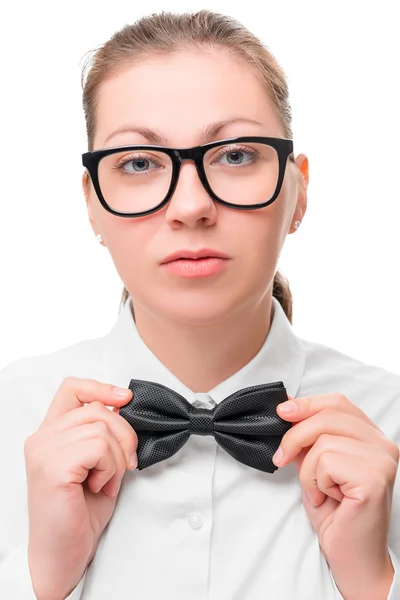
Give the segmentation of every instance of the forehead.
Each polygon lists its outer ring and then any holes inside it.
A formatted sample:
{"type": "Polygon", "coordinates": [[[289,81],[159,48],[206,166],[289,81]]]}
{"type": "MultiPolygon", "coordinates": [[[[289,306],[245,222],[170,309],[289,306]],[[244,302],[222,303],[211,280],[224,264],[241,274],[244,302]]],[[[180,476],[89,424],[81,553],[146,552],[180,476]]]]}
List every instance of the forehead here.
{"type": "MultiPolygon", "coordinates": [[[[258,125],[245,125],[238,123],[227,126],[222,137],[241,135],[266,135],[282,137],[282,127],[269,96],[256,71],[248,64],[223,52],[185,51],[166,56],[155,56],[128,66],[102,83],[98,91],[96,122],[95,147],[102,147],[106,138],[115,130],[132,124],[159,130],[170,144],[183,147],[197,144],[200,132],[211,123],[240,116],[258,121],[263,124],[263,131],[258,125]]],[[[109,145],[136,143],[147,143],[142,137],[135,133],[125,133],[113,138],[109,145]]]]}

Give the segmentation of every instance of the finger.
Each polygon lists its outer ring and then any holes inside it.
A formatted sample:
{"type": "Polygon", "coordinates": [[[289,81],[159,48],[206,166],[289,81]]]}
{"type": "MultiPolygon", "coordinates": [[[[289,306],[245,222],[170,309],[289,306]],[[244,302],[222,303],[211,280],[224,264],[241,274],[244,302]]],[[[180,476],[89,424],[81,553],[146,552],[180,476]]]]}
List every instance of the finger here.
{"type": "Polygon", "coordinates": [[[379,477],[379,484],[377,477],[373,477],[373,473],[366,461],[357,457],[353,457],[351,463],[347,456],[341,453],[329,452],[325,452],[321,456],[317,466],[317,484],[319,489],[329,496],[331,496],[330,490],[336,485],[346,498],[364,502],[375,493],[372,488],[379,488],[379,493],[386,487],[383,481],[383,478],[379,477]]]}
{"type": "MultiPolygon", "coordinates": [[[[346,437],[323,434],[305,457],[299,471],[299,477],[302,488],[309,496],[314,505],[318,505],[322,503],[325,497],[326,491],[322,490],[318,487],[317,478],[318,465],[322,455],[326,452],[337,454],[344,454],[350,463],[355,458],[368,462],[370,468],[379,467],[379,458],[373,445],[346,437]]],[[[338,485],[334,482],[329,488],[328,495],[340,502],[343,498],[343,494],[338,485]]]]}
{"type": "Polygon", "coordinates": [[[76,408],[81,407],[86,403],[97,401],[101,402],[106,405],[117,406],[119,407],[127,403],[132,397],[132,392],[127,387],[125,397],[115,395],[116,386],[100,382],[93,379],[88,379],[73,377],[68,377],[63,380],[54,397],[43,421],[43,423],[49,422],[66,413],[76,408]]]}
{"type": "Polygon", "coordinates": [[[314,507],[311,502],[307,502],[307,498],[303,498],[306,511],[318,531],[321,526],[325,530],[334,517],[338,531],[347,532],[351,528],[353,538],[363,539],[374,534],[381,539],[384,537],[382,529],[387,530],[390,519],[390,509],[389,492],[387,484],[381,476],[379,471],[371,470],[367,461],[354,457],[350,464],[346,454],[331,452],[324,452],[318,464],[317,475],[317,486],[327,494],[325,500],[320,506],[314,507]],[[333,489],[336,484],[344,495],[341,502],[329,496],[329,490],[333,489]],[[340,510],[340,504],[345,504],[346,509],[340,510]]]}
{"type": "Polygon", "coordinates": [[[304,421],[295,424],[284,435],[281,442],[281,446],[283,453],[283,457],[278,462],[274,457],[274,463],[278,466],[282,466],[288,464],[305,447],[314,445],[321,434],[330,434],[348,437],[375,444],[381,446],[386,444],[384,434],[378,429],[372,427],[367,423],[352,415],[328,407],[304,421]]]}
{"type": "Polygon", "coordinates": [[[282,418],[293,422],[301,421],[325,409],[330,408],[350,414],[357,417],[368,424],[372,427],[379,429],[375,423],[357,406],[350,401],[347,397],[342,394],[330,394],[326,395],[308,397],[294,398],[288,395],[289,401],[282,403],[277,406],[277,412],[282,418]]]}
{"type": "Polygon", "coordinates": [[[72,472],[77,475],[75,482],[83,483],[85,481],[91,491],[97,494],[101,489],[111,497],[119,486],[126,469],[125,457],[120,445],[108,429],[107,424],[102,422],[92,423],[79,426],[64,432],[60,439],[59,448],[63,448],[63,455],[75,458],[72,472]],[[97,451],[97,461],[95,453],[97,451]]]}
{"type": "Polygon", "coordinates": [[[120,445],[112,434],[110,433],[105,437],[108,440],[110,451],[113,454],[116,467],[114,474],[110,477],[102,471],[96,468],[91,471],[88,477],[88,484],[92,490],[92,484],[98,490],[102,489],[103,493],[112,497],[116,496],[120,488],[121,482],[127,467],[125,456],[123,451],[120,445]]]}
{"type": "Polygon", "coordinates": [[[57,431],[61,431],[77,427],[77,426],[100,421],[107,423],[110,431],[122,448],[125,455],[127,467],[132,469],[131,458],[136,456],[138,441],[138,436],[130,424],[124,418],[110,410],[100,402],[96,401],[92,403],[85,405],[82,411],[82,407],[72,410],[60,417],[57,422],[57,431]]]}

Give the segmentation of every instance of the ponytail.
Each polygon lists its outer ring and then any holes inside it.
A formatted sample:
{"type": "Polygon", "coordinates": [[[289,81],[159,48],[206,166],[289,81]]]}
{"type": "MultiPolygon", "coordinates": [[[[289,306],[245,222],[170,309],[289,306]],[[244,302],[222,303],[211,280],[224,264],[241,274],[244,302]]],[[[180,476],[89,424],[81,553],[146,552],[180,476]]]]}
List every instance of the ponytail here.
{"type": "Polygon", "coordinates": [[[273,295],[278,301],[281,305],[290,323],[292,323],[292,311],[293,299],[289,284],[287,279],[278,271],[277,271],[274,278],[273,285],[273,295]]]}

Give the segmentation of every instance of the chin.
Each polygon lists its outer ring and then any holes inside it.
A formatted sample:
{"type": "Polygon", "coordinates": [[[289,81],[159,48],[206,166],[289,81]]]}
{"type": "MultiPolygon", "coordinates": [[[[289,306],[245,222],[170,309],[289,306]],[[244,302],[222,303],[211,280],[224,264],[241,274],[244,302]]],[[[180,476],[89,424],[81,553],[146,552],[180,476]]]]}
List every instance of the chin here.
{"type": "Polygon", "coordinates": [[[211,325],[219,322],[227,318],[239,309],[240,303],[231,297],[224,298],[222,294],[212,298],[206,296],[193,298],[179,298],[177,293],[174,298],[168,299],[164,298],[165,302],[162,306],[158,307],[153,304],[152,311],[166,319],[186,325],[199,326],[211,325]]]}

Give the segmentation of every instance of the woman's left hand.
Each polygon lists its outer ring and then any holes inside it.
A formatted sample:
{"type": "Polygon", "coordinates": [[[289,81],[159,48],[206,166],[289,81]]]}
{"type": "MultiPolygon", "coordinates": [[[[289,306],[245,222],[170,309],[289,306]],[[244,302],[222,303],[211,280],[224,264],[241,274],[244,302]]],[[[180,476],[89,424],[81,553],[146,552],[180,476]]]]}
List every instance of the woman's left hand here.
{"type": "Polygon", "coordinates": [[[285,414],[282,409],[289,401],[279,405],[277,411],[280,417],[293,423],[292,427],[282,438],[283,459],[274,463],[281,468],[294,460],[298,472],[303,494],[303,501],[309,520],[318,537],[321,549],[336,579],[348,578],[350,571],[356,577],[375,578],[393,578],[393,569],[388,551],[387,539],[390,525],[393,491],[399,460],[399,448],[367,416],[364,412],[340,394],[290,399],[297,411],[285,414]]]}

